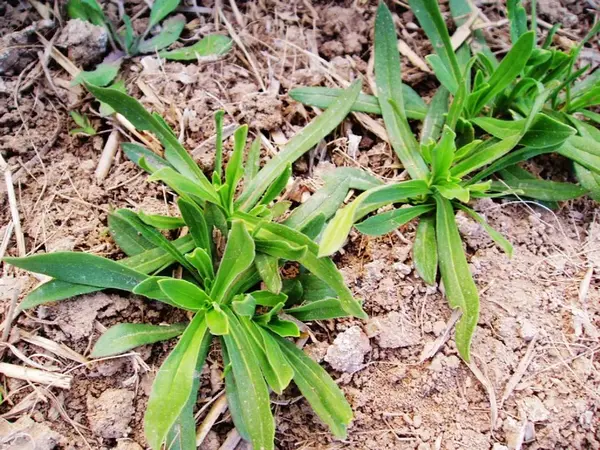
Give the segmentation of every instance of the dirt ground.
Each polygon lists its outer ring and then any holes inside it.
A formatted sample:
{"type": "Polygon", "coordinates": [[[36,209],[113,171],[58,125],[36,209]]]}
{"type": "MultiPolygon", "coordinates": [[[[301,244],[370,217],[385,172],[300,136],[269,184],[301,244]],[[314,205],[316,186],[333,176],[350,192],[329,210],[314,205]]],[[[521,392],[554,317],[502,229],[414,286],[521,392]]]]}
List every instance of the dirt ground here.
{"type": "MultiPolygon", "coordinates": [[[[564,204],[555,212],[527,202],[479,201],[474,205],[515,247],[512,260],[495,247],[479,225],[462,215],[458,220],[481,296],[481,316],[473,344],[473,362],[469,367],[458,358],[451,331],[455,318],[437,286],[427,287],[414,272],[411,254],[414,223],[382,238],[370,239],[353,233],[343,252],[335,259],[355,294],[364,300],[370,321],[343,320],[314,323],[307,351],[328,368],[345,392],[356,414],[347,441],[335,441],[293,388],[276,399],[277,448],[428,449],[599,449],[600,443],[600,219],[597,203],[584,199],[564,204]]],[[[65,17],[48,24],[33,6],[13,0],[0,5],[0,151],[12,170],[26,253],[77,250],[115,258],[123,257],[107,232],[107,211],[123,207],[163,214],[175,212],[172,195],[159,184],[145,182],[145,176],[119,152],[104,180],[94,174],[105,142],[116,121],[100,118],[90,96],[70,85],[70,76],[45,53],[35,31],[58,45],[74,35],[64,35],[65,17]],[[95,137],[71,136],[68,131],[75,127],[67,112],[74,109],[88,114],[100,133],[95,137]]],[[[205,170],[213,164],[212,146],[202,144],[214,134],[213,111],[225,109],[227,123],[248,123],[252,133],[262,132],[277,148],[305,124],[316,112],[293,101],[286,92],[299,84],[337,86],[361,76],[367,91],[373,82],[371,55],[375,1],[258,1],[237,2],[238,15],[229,2],[217,2],[242,44],[218,62],[162,62],[152,56],[133,58],[122,71],[129,92],[167,119],[205,170]]],[[[89,363],[86,357],[102,330],[118,322],[172,323],[186,319],[183,313],[161,304],[108,292],[91,295],[21,313],[14,322],[7,342],[0,347],[1,362],[47,370],[68,385],[62,388],[1,377],[0,449],[144,449],[143,415],[154,374],[174,342],[145,346],[126,356],[89,363]]],[[[325,144],[295,164],[292,198],[300,201],[319,184],[319,174],[336,166],[363,167],[388,180],[402,175],[391,150],[381,138],[381,121],[359,114],[350,117],[325,144]]],[[[593,3],[574,0],[538,0],[540,16],[546,23],[564,22],[559,46],[585,34],[594,18],[593,3]]],[[[3,264],[0,268],[0,316],[4,321],[16,292],[20,300],[41,280],[3,264]]],[[[208,356],[198,400],[199,422],[222,389],[222,365],[215,348],[208,356]]],[[[432,50],[403,1],[391,2],[402,39],[422,58],[432,50]]],[[[17,256],[18,245],[4,182],[0,188],[0,251],[17,256]]],[[[436,86],[434,77],[403,58],[403,80],[429,99],[436,86]]],[[[81,65],[102,58],[102,44],[89,38],[69,43],[65,53],[81,65]]],[[[192,22],[184,34],[186,40],[227,29],[207,13],[187,13],[192,22]]],[[[217,450],[233,428],[227,412],[217,422],[199,448],[217,450]]],[[[548,157],[534,161],[533,168],[554,179],[569,176],[565,161],[548,157]]],[[[509,47],[508,29],[502,22],[485,30],[493,50],[503,52],[509,47]]],[[[475,1],[491,22],[504,19],[500,1],[475,1]]],[[[126,0],[123,7],[132,15],[147,7],[143,0],[126,0]]],[[[597,65],[598,52],[586,48],[582,56],[597,65]]],[[[109,15],[117,12],[116,3],[106,2],[109,15]]],[[[214,7],[211,1],[197,1],[198,6],[214,7]]]]}

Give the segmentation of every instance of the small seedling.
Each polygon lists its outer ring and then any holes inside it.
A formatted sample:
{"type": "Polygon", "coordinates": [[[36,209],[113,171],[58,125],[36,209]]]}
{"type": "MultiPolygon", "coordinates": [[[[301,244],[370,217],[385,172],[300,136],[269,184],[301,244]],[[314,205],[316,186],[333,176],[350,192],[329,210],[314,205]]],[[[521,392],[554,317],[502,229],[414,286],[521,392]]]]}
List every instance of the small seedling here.
{"type": "MultiPolygon", "coordinates": [[[[275,201],[287,184],[293,162],[321,140],[343,120],[360,92],[360,83],[355,83],[325,112],[292,138],[280,153],[259,170],[259,141],[254,142],[243,165],[244,149],[248,130],[246,125],[234,131],[234,145],[227,164],[222,170],[223,151],[222,138],[223,111],[217,113],[216,167],[210,182],[178,141],[173,131],[160,116],[147,112],[139,102],[117,90],[87,86],[97,98],[125,116],[139,129],[153,132],[165,147],[164,158],[137,144],[122,144],[126,154],[151,175],[150,180],[166,182],[178,195],[179,218],[120,209],[109,214],[109,232],[128,257],[118,262],[85,253],[71,252],[36,255],[25,258],[5,258],[9,264],[54,278],[29,294],[19,308],[24,309],[104,289],[115,289],[130,292],[188,311],[193,317],[190,323],[159,326],[148,324],[119,324],[109,329],[96,343],[91,356],[104,357],[128,351],[138,346],[182,336],[157,373],[151,392],[145,417],[146,436],[151,448],[195,449],[195,423],[193,415],[202,367],[212,339],[219,340],[223,358],[226,395],[234,423],[241,436],[258,449],[273,449],[275,429],[268,390],[281,394],[292,380],[319,416],[337,437],[344,438],[353,413],[340,389],[324,370],[286,338],[301,335],[296,320],[307,321],[351,316],[366,317],[358,301],[354,299],[331,259],[318,257],[318,245],[311,240],[344,199],[335,191],[324,197],[313,197],[281,224],[275,221],[290,205],[275,201]],[[293,279],[282,279],[280,267],[288,261],[301,264],[300,275],[293,279]],[[185,227],[190,234],[170,241],[164,233],[185,227]],[[180,277],[171,276],[174,264],[182,268],[180,277]],[[262,280],[266,290],[256,288],[262,280]]],[[[353,169],[337,172],[327,181],[326,189],[348,190],[350,186],[366,188],[379,184],[371,177],[353,169]]]]}
{"type": "Polygon", "coordinates": [[[181,60],[192,60],[204,57],[216,58],[228,52],[232,45],[232,39],[227,36],[219,35],[208,35],[191,46],[169,51],[164,50],[178,40],[186,24],[186,18],[182,15],[169,16],[179,7],[180,0],[155,0],[152,4],[148,25],[143,35],[136,35],[134,31],[131,18],[125,13],[121,19],[121,23],[113,23],[108,19],[97,0],[70,0],[67,5],[67,11],[70,18],[85,20],[106,29],[116,55],[111,55],[92,71],[82,71],[74,80],[74,84],[83,83],[104,87],[109,85],[116,77],[123,59],[142,54],[156,54],[166,59],[181,60]],[[154,28],[159,28],[158,33],[151,37],[147,37],[154,28]]]}
{"type": "Polygon", "coordinates": [[[79,134],[83,134],[88,136],[92,136],[96,135],[96,131],[88,117],[75,111],[71,111],[70,114],[71,117],[78,127],[70,130],[69,133],[72,135],[79,134]]]}

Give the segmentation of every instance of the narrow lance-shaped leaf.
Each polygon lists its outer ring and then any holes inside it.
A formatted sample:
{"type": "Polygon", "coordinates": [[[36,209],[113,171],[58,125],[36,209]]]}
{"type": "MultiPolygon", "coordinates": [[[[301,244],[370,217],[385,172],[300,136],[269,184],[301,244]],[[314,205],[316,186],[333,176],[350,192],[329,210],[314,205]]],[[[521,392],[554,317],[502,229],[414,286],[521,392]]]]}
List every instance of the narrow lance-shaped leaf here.
{"type": "Polygon", "coordinates": [[[223,301],[231,286],[235,281],[253,262],[255,255],[255,247],[254,242],[243,222],[234,219],[228,238],[227,243],[210,295],[213,300],[219,302],[223,301]]]}
{"type": "Polygon", "coordinates": [[[182,323],[164,326],[136,323],[122,323],[109,328],[98,340],[94,346],[90,356],[93,358],[101,358],[121,354],[140,346],[162,341],[178,336],[183,333],[188,324],[182,323]]]}
{"type": "Polygon", "coordinates": [[[237,389],[240,406],[239,412],[253,447],[258,450],[274,450],[274,420],[270,408],[270,401],[267,387],[256,358],[251,350],[251,343],[238,320],[228,307],[223,307],[231,324],[231,333],[223,337],[231,363],[231,368],[237,389]]]}
{"type": "Polygon", "coordinates": [[[356,229],[365,235],[374,236],[380,236],[388,233],[407,223],[413,219],[432,210],[434,205],[417,205],[391,210],[371,217],[362,222],[355,225],[356,229]]]}
{"type": "Polygon", "coordinates": [[[375,72],[378,98],[387,132],[392,146],[405,168],[413,179],[426,179],[428,172],[427,167],[419,152],[418,146],[405,116],[401,85],[400,60],[397,44],[396,32],[391,14],[385,3],[381,2],[377,11],[375,27],[375,72]]]}
{"type": "Polygon", "coordinates": [[[255,205],[271,183],[284,171],[288,164],[292,163],[309,150],[328,134],[346,117],[361,90],[361,82],[357,80],[322,114],[314,119],[299,133],[294,136],[285,146],[282,151],[275,156],[265,165],[244,191],[235,204],[243,211],[248,211],[255,205]]]}
{"type": "Polygon", "coordinates": [[[489,225],[485,219],[482,216],[472,209],[460,203],[454,204],[460,209],[465,212],[469,215],[477,222],[482,225],[485,230],[499,247],[501,247],[506,254],[512,258],[513,248],[512,244],[501,234],[489,225]]]}
{"type": "Polygon", "coordinates": [[[176,9],[180,2],[180,0],[154,0],[151,10],[150,17],[149,28],[151,28],[157,24],[176,9]]]}
{"type": "Polygon", "coordinates": [[[275,293],[280,293],[282,286],[282,280],[279,271],[279,260],[275,257],[261,253],[257,253],[255,263],[257,269],[268,290],[275,293]]]}
{"type": "Polygon", "coordinates": [[[199,362],[204,361],[210,344],[210,337],[203,313],[197,313],[178,343],[162,365],[155,378],[149,398],[144,420],[146,438],[150,447],[154,450],[159,450],[166,438],[169,431],[184,409],[193,390],[195,378],[199,377],[199,362]]]}
{"type": "MultiPolygon", "coordinates": [[[[53,279],[33,290],[19,306],[19,310],[25,310],[46,303],[67,299],[77,295],[95,292],[103,289],[103,287],[90,286],[82,284],[53,279]]],[[[118,263],[144,274],[149,273],[173,263],[173,258],[162,249],[158,248],[154,248],[132,257],[121,259],[118,263]]],[[[193,243],[190,236],[186,236],[175,241],[172,243],[182,252],[190,251],[193,247],[193,243]]]]}
{"type": "MultiPolygon", "coordinates": [[[[301,87],[290,90],[289,94],[293,99],[302,103],[324,109],[328,108],[335,99],[343,93],[343,89],[322,87],[301,87]]],[[[406,84],[402,84],[402,94],[407,118],[421,120],[425,117],[428,111],[428,107],[416,91],[406,84]]],[[[380,115],[382,114],[380,105],[377,97],[370,95],[361,92],[353,105],[351,110],[355,112],[362,112],[380,115]]]]}
{"type": "Polygon", "coordinates": [[[456,56],[453,49],[448,30],[440,10],[437,0],[409,0],[409,4],[413,13],[415,14],[421,26],[430,40],[436,53],[456,82],[458,84],[462,77],[456,56]]]}
{"type": "Polygon", "coordinates": [[[157,246],[139,234],[136,229],[125,219],[121,217],[118,210],[109,213],[108,218],[108,225],[110,234],[121,250],[125,252],[129,256],[133,256],[154,248],[157,246]]]}
{"type": "Polygon", "coordinates": [[[111,260],[90,254],[77,252],[56,252],[48,254],[43,254],[20,258],[8,257],[3,259],[6,263],[33,272],[47,275],[62,281],[103,288],[112,288],[131,292],[136,285],[148,277],[144,274],[111,260]]]}
{"type": "Polygon", "coordinates": [[[163,23],[159,33],[149,39],[140,41],[137,50],[140,53],[151,53],[162,50],[178,40],[186,24],[186,18],[182,15],[177,15],[167,19],[163,23]]]}
{"type": "Polygon", "coordinates": [[[438,265],[438,252],[435,227],[435,214],[422,217],[419,222],[413,246],[413,258],[416,270],[420,276],[427,284],[431,285],[435,284],[438,265]]]}
{"type": "Polygon", "coordinates": [[[282,338],[275,337],[286,357],[294,369],[294,381],[306,399],[322,421],[327,424],[334,435],[341,439],[345,439],[348,426],[353,417],[352,410],[343,393],[323,368],[292,343],[282,338]]]}
{"type": "Polygon", "coordinates": [[[435,197],[437,209],[436,216],[436,232],[440,272],[442,276],[446,296],[451,307],[458,308],[463,312],[456,326],[456,345],[460,355],[468,362],[470,358],[470,344],[477,325],[479,314],[479,296],[468,265],[456,223],[451,202],[437,193],[435,197]]]}
{"type": "Polygon", "coordinates": [[[199,58],[208,57],[217,57],[226,54],[232,47],[233,41],[230,37],[218,34],[211,34],[204,37],[193,45],[168,51],[163,51],[159,52],[159,56],[168,60],[187,61],[194,61],[199,58]]]}
{"type": "Polygon", "coordinates": [[[445,121],[445,115],[448,110],[449,91],[442,86],[438,88],[431,101],[426,115],[422,125],[420,141],[421,145],[427,144],[431,140],[436,141],[440,135],[445,121]]]}

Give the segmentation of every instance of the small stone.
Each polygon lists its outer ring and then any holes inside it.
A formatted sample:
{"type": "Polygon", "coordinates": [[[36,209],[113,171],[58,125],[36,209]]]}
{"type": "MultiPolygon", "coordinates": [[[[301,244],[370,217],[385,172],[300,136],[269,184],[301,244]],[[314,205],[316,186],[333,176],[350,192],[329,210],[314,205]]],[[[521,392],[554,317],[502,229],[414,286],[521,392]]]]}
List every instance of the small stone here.
{"type": "Polygon", "coordinates": [[[443,356],[441,355],[437,355],[431,362],[428,367],[428,369],[434,372],[441,372],[443,369],[442,360],[443,356]]]}
{"type": "Polygon", "coordinates": [[[419,444],[417,450],[431,450],[431,446],[428,444],[423,442],[419,444]]]}
{"type": "Polygon", "coordinates": [[[458,357],[454,355],[451,355],[446,358],[444,362],[445,366],[453,369],[457,369],[461,365],[461,361],[458,357]]]}
{"type": "Polygon", "coordinates": [[[108,389],[97,398],[89,396],[87,402],[88,411],[87,416],[91,428],[94,433],[100,437],[111,439],[126,437],[131,431],[129,424],[133,417],[135,410],[133,406],[134,392],[124,389],[108,389]]]}
{"type": "Polygon", "coordinates": [[[493,444],[492,450],[508,450],[510,449],[506,446],[497,442],[493,444]]]}
{"type": "Polygon", "coordinates": [[[591,429],[592,425],[593,413],[593,411],[587,410],[579,417],[579,422],[582,427],[587,430],[591,429]]]}
{"type": "Polygon", "coordinates": [[[0,448],[3,450],[21,450],[25,449],[46,450],[54,450],[64,438],[58,433],[52,430],[45,423],[37,423],[27,416],[21,416],[14,424],[4,420],[0,421],[0,448]]]}
{"type": "Polygon", "coordinates": [[[526,423],[524,430],[524,437],[523,442],[526,443],[530,443],[534,441],[535,441],[535,428],[534,423],[530,421],[526,423]]]}
{"type": "Polygon", "coordinates": [[[93,25],[92,23],[79,19],[74,19],[67,22],[56,42],[56,46],[67,48],[69,57],[75,64],[84,66],[100,59],[106,51],[108,40],[108,33],[105,27],[93,25]]]}
{"type": "Polygon", "coordinates": [[[422,418],[420,415],[416,414],[413,417],[412,421],[415,428],[420,428],[420,427],[422,424],[422,418]]]}
{"type": "Polygon", "coordinates": [[[378,343],[381,348],[403,348],[419,344],[421,340],[420,330],[402,317],[400,313],[393,311],[386,315],[373,318],[368,322],[370,330],[378,329],[377,337],[378,343]]]}
{"type": "Polygon", "coordinates": [[[523,399],[522,403],[526,413],[528,419],[533,422],[540,422],[548,420],[550,413],[540,399],[536,396],[532,396],[523,399]]]}
{"type": "Polygon", "coordinates": [[[360,369],[363,365],[364,355],[371,350],[369,339],[358,326],[353,326],[337,336],[332,345],[329,346],[324,360],[331,365],[333,369],[338,371],[352,373],[360,369]]]}
{"type": "Polygon", "coordinates": [[[526,319],[522,319],[520,322],[520,326],[519,331],[521,336],[526,342],[530,342],[538,334],[538,330],[530,321],[526,319]]]}

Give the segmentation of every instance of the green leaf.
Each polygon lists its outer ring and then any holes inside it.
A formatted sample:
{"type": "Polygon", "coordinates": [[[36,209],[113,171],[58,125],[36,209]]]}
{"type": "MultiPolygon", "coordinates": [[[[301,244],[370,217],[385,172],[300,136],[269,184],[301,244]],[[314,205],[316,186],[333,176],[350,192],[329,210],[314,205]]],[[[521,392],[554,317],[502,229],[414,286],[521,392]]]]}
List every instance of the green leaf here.
{"type": "Polygon", "coordinates": [[[497,160],[512,150],[518,143],[522,135],[518,134],[499,141],[489,141],[490,145],[486,146],[485,151],[474,152],[472,155],[465,158],[452,167],[450,172],[453,177],[460,178],[480,168],[497,160]]]}
{"type": "Polygon", "coordinates": [[[456,326],[456,346],[462,358],[470,362],[470,345],[472,337],[476,328],[479,314],[479,296],[466,259],[454,215],[454,211],[450,201],[436,194],[435,198],[437,207],[436,218],[436,234],[438,249],[439,265],[446,296],[451,308],[459,308],[463,313],[456,326]]]}
{"type": "Polygon", "coordinates": [[[565,201],[577,198],[586,194],[587,190],[580,186],[573,184],[534,179],[526,180],[521,179],[517,180],[508,179],[504,178],[502,182],[492,182],[492,189],[497,190],[503,190],[507,187],[514,191],[520,191],[523,196],[544,201],[565,201]]]}
{"type": "Polygon", "coordinates": [[[600,174],[590,171],[584,167],[574,162],[574,168],[576,176],[582,186],[589,191],[588,195],[597,202],[600,202],[600,174]]]}
{"type": "Polygon", "coordinates": [[[172,168],[172,166],[165,160],[150,150],[136,143],[123,143],[121,146],[124,152],[131,161],[145,170],[148,168],[150,173],[165,167],[172,168]],[[141,167],[143,163],[145,167],[141,167]]]}
{"type": "Polygon", "coordinates": [[[117,76],[122,60],[120,59],[109,63],[102,63],[97,65],[93,71],[82,71],[77,75],[76,75],[71,84],[74,86],[84,83],[102,87],[109,85],[117,76]]]}
{"type": "Polygon", "coordinates": [[[511,40],[513,43],[517,42],[520,37],[528,31],[527,24],[527,17],[525,9],[522,4],[522,0],[507,0],[507,6],[508,17],[510,24],[510,30],[511,40]]]}
{"type": "Polygon", "coordinates": [[[235,428],[243,439],[248,442],[250,441],[250,437],[242,415],[242,407],[239,395],[239,389],[234,379],[231,362],[225,342],[221,337],[221,349],[223,357],[226,396],[228,405],[233,421],[235,428]]]}
{"type": "Polygon", "coordinates": [[[430,192],[426,182],[421,180],[411,180],[390,185],[386,185],[374,188],[364,192],[348,205],[338,211],[334,217],[330,222],[323,233],[319,250],[319,257],[331,255],[341,248],[349,233],[353,225],[361,216],[361,208],[365,215],[372,210],[368,205],[374,205],[373,208],[376,209],[380,206],[397,202],[410,198],[428,194],[430,192]]]}
{"type": "Polygon", "coordinates": [[[425,58],[433,70],[434,73],[443,88],[455,95],[459,88],[459,85],[455,78],[453,74],[443,62],[439,56],[435,54],[431,54],[426,56],[425,58]]]}
{"type": "Polygon", "coordinates": [[[327,425],[335,436],[340,439],[345,439],[347,434],[347,428],[353,417],[352,410],[343,393],[323,368],[314,361],[292,343],[282,338],[275,337],[281,349],[291,365],[294,371],[293,379],[302,394],[322,421],[327,425]]]}
{"type": "MultiPolygon", "coordinates": [[[[567,139],[571,136],[576,133],[575,129],[544,114],[539,113],[528,130],[523,136],[519,143],[521,145],[533,148],[543,148],[562,144],[567,139]]],[[[470,120],[475,124],[482,129],[493,136],[500,139],[504,139],[520,132],[526,123],[527,119],[516,120],[510,121],[497,119],[489,117],[481,117],[470,120]]]]}
{"type": "Polygon", "coordinates": [[[356,229],[363,234],[370,236],[380,236],[388,233],[407,223],[417,217],[432,210],[434,205],[420,205],[418,206],[412,206],[396,209],[375,215],[362,222],[355,225],[356,229]]]}
{"type": "Polygon", "coordinates": [[[435,215],[426,215],[420,219],[417,230],[413,247],[413,258],[415,267],[419,275],[427,284],[431,285],[435,284],[438,265],[438,253],[435,226],[435,215]]]}
{"type": "Polygon", "coordinates": [[[396,32],[391,14],[386,5],[382,1],[377,10],[375,29],[375,72],[378,98],[387,132],[391,145],[405,168],[413,179],[426,179],[429,170],[419,152],[418,144],[413,135],[405,115],[401,85],[400,60],[397,44],[396,32]]]}
{"type": "Polygon", "coordinates": [[[137,232],[136,228],[131,225],[129,221],[121,217],[119,213],[120,209],[116,211],[111,211],[108,216],[108,222],[109,232],[121,250],[122,250],[129,256],[136,255],[155,248],[156,246],[150,241],[142,236],[137,232]]]}
{"type": "Polygon", "coordinates": [[[178,198],[177,203],[186,225],[188,226],[189,232],[193,239],[196,246],[206,251],[210,258],[211,252],[211,247],[212,235],[205,220],[204,213],[198,205],[183,198],[178,198]]]}
{"type": "Polygon", "coordinates": [[[177,344],[160,368],[153,383],[146,410],[144,421],[145,434],[150,448],[157,450],[161,448],[170,430],[184,409],[193,390],[195,380],[199,377],[200,373],[197,369],[205,359],[211,340],[203,313],[197,313],[177,344]]]}
{"type": "Polygon", "coordinates": [[[151,10],[150,16],[150,20],[148,28],[152,28],[160,22],[177,8],[181,0],[154,0],[151,10]]]}
{"type": "Polygon", "coordinates": [[[234,133],[234,148],[225,171],[225,175],[226,183],[229,187],[228,199],[229,205],[233,206],[233,197],[235,193],[238,182],[243,178],[243,155],[249,126],[245,125],[238,128],[234,133]]]}
{"type": "Polygon", "coordinates": [[[78,134],[79,133],[84,134],[89,136],[93,136],[97,134],[96,131],[88,117],[79,113],[75,111],[70,111],[70,115],[73,120],[80,128],[71,129],[69,133],[72,135],[78,134]]]}
{"type": "Polygon", "coordinates": [[[214,277],[214,270],[211,258],[206,250],[202,248],[196,248],[193,252],[185,255],[185,257],[196,269],[199,273],[203,279],[206,287],[208,281],[212,281],[214,277]]]}
{"type": "Polygon", "coordinates": [[[139,218],[146,224],[155,228],[162,230],[171,230],[180,228],[186,226],[186,224],[182,218],[162,215],[147,214],[142,211],[138,213],[139,218]]]}
{"type": "Polygon", "coordinates": [[[281,352],[277,343],[270,334],[252,321],[247,318],[241,317],[239,319],[246,333],[248,340],[251,345],[251,349],[260,365],[262,373],[270,388],[277,394],[282,394],[284,389],[288,386],[292,379],[293,375],[293,371],[289,364],[281,352]]]}
{"type": "Polygon", "coordinates": [[[445,126],[441,138],[435,147],[431,150],[431,169],[433,177],[433,183],[438,183],[448,181],[450,175],[449,171],[453,161],[456,148],[455,143],[456,134],[447,126],[445,126]]]}
{"type": "Polygon", "coordinates": [[[204,308],[212,302],[210,297],[198,286],[188,281],[182,279],[166,278],[158,281],[158,285],[161,291],[170,298],[173,303],[185,309],[192,310],[196,310],[204,308]]]}
{"type": "Polygon", "coordinates": [[[434,95],[431,101],[421,129],[420,141],[421,145],[427,144],[430,141],[436,141],[440,135],[445,121],[445,116],[448,110],[449,91],[441,85],[434,95]]]}
{"type": "Polygon", "coordinates": [[[409,0],[409,4],[412,11],[415,15],[430,41],[437,55],[447,70],[453,77],[457,85],[462,78],[462,76],[456,56],[453,49],[448,30],[439,8],[437,0],[409,0]]]}
{"type": "MultiPolygon", "coordinates": [[[[487,44],[483,30],[471,30],[471,48],[473,54],[484,54],[491,64],[492,68],[497,66],[498,64],[496,57],[487,44]]],[[[459,27],[465,23],[474,11],[473,9],[473,4],[468,0],[450,0],[449,2],[451,13],[454,19],[456,26],[459,27]]]]}
{"type": "Polygon", "coordinates": [[[200,199],[200,201],[209,201],[216,204],[220,204],[220,200],[212,187],[206,187],[198,183],[191,180],[187,177],[178,173],[170,167],[163,167],[152,174],[148,179],[148,181],[161,181],[166,184],[178,194],[185,198],[200,199]]]}
{"type": "MultiPolygon", "coordinates": [[[[328,108],[342,93],[344,89],[321,87],[301,87],[290,90],[289,94],[291,98],[304,104],[324,109],[328,108]]],[[[422,98],[408,85],[402,83],[402,93],[406,115],[410,119],[422,120],[426,115],[428,108],[422,98]]],[[[361,92],[355,102],[352,106],[351,111],[358,112],[363,112],[378,115],[382,114],[378,98],[361,92]]]]}
{"type": "Polygon", "coordinates": [[[229,52],[233,44],[233,41],[230,37],[218,34],[211,34],[204,37],[193,45],[169,51],[165,51],[159,52],[159,56],[168,60],[187,61],[194,61],[201,57],[220,56],[229,52]]]}
{"type": "Polygon", "coordinates": [[[472,111],[472,115],[476,115],[485,105],[497,95],[504,91],[517,77],[525,67],[535,43],[535,33],[531,31],[522,35],[503,59],[500,64],[487,82],[489,86],[484,93],[478,100],[472,111]]]}
{"type": "Polygon", "coordinates": [[[357,301],[353,298],[352,293],[346,285],[342,276],[333,263],[329,258],[319,258],[317,254],[319,250],[317,245],[302,233],[280,224],[272,223],[262,223],[257,219],[246,214],[238,213],[238,217],[242,218],[254,230],[257,226],[256,236],[261,239],[286,241],[291,244],[297,246],[306,246],[307,250],[303,257],[297,261],[313,274],[328,284],[336,293],[342,303],[345,310],[350,314],[360,318],[366,318],[366,315],[357,301]]]}
{"type": "Polygon", "coordinates": [[[212,334],[220,336],[229,334],[230,327],[229,326],[229,321],[227,316],[217,303],[212,304],[212,309],[209,309],[206,314],[206,318],[207,324],[212,334]]]}
{"type": "Polygon", "coordinates": [[[186,24],[186,20],[184,16],[180,15],[177,15],[164,21],[159,33],[149,39],[140,42],[137,48],[137,52],[142,54],[149,53],[153,53],[161,50],[169,46],[178,40],[186,24]]]}
{"type": "Polygon", "coordinates": [[[255,299],[252,295],[249,294],[244,296],[242,300],[234,300],[231,305],[234,312],[239,316],[249,317],[250,318],[254,316],[256,308],[257,303],[255,299]]]}
{"type": "Polygon", "coordinates": [[[140,346],[162,341],[181,335],[187,327],[188,323],[181,323],[164,326],[136,323],[120,323],[108,329],[98,340],[94,346],[90,355],[93,358],[101,358],[121,354],[140,346]]]}
{"type": "Polygon", "coordinates": [[[300,306],[285,310],[286,313],[291,315],[303,322],[315,320],[325,320],[345,317],[349,314],[343,309],[341,302],[336,298],[325,298],[323,299],[307,303],[300,306]]]}
{"type": "Polygon", "coordinates": [[[267,255],[258,252],[255,259],[255,264],[259,274],[266,286],[268,290],[276,294],[280,292],[282,287],[282,280],[279,271],[279,258],[267,255]]]}
{"type": "Polygon", "coordinates": [[[437,191],[445,198],[450,200],[457,199],[465,203],[469,202],[470,198],[470,193],[468,189],[464,187],[457,183],[446,183],[444,184],[436,185],[437,191]]]}
{"type": "Polygon", "coordinates": [[[292,163],[318,143],[327,135],[345,118],[356,99],[361,89],[361,82],[357,80],[323,113],[315,118],[300,132],[290,139],[281,152],[267,163],[258,174],[250,183],[236,202],[237,207],[243,211],[249,211],[258,201],[270,185],[275,181],[288,165],[292,163]]]}
{"type": "MultiPolygon", "coordinates": [[[[74,283],[53,279],[33,290],[19,306],[19,310],[25,310],[43,304],[66,299],[75,296],[95,292],[103,288],[74,283]]],[[[173,259],[163,250],[159,248],[155,248],[129,258],[121,259],[118,263],[126,266],[145,274],[153,271],[173,263],[173,259]]],[[[181,251],[189,251],[194,246],[191,241],[191,237],[187,236],[174,241],[174,245],[181,251]]]]}
{"type": "Polygon", "coordinates": [[[211,299],[221,303],[236,280],[253,262],[255,255],[255,247],[254,242],[243,222],[238,220],[234,220],[228,236],[227,244],[213,285],[210,293],[211,299]]]}
{"type": "Polygon", "coordinates": [[[500,233],[490,226],[487,222],[482,216],[472,209],[466,206],[456,202],[455,206],[465,212],[473,218],[477,222],[482,225],[485,230],[499,247],[510,257],[512,257],[513,251],[513,247],[511,243],[500,233]]]}
{"type": "Polygon", "coordinates": [[[336,169],[330,173],[324,175],[324,187],[320,189],[314,194],[304,203],[294,209],[290,215],[285,221],[284,224],[292,228],[306,232],[306,227],[316,219],[318,221],[324,221],[335,214],[344,201],[350,189],[367,190],[384,184],[379,179],[362,170],[354,168],[345,167],[336,169]],[[320,215],[323,219],[318,219],[320,215]]]}
{"type": "Polygon", "coordinates": [[[185,268],[196,278],[196,273],[193,266],[190,265],[183,255],[161,232],[154,228],[145,224],[134,212],[126,209],[120,209],[120,217],[128,221],[145,239],[153,243],[154,245],[163,249],[172,256],[174,260],[178,262],[185,268]]]}
{"type": "Polygon", "coordinates": [[[260,168],[260,155],[261,143],[259,138],[256,138],[252,143],[249,150],[244,168],[244,191],[256,176],[260,168]]]}
{"type": "Polygon", "coordinates": [[[96,287],[117,289],[132,292],[136,285],[148,277],[144,274],[108,259],[86,253],[74,252],[56,252],[48,254],[40,254],[22,258],[6,257],[3,261],[14,266],[33,272],[47,275],[62,281],[96,287]]]}
{"type": "Polygon", "coordinates": [[[256,238],[255,239],[256,250],[273,257],[293,261],[297,261],[304,257],[307,250],[307,246],[297,246],[285,241],[272,241],[256,238]]]}
{"type": "Polygon", "coordinates": [[[87,85],[87,89],[99,100],[108,104],[118,112],[124,116],[139,130],[146,130],[150,131],[156,135],[165,148],[165,159],[183,175],[202,184],[204,190],[213,188],[208,180],[191,157],[179,142],[177,138],[169,128],[165,127],[163,123],[147,111],[137,100],[118,90],[87,85]]]}
{"type": "Polygon", "coordinates": [[[589,137],[571,136],[563,145],[556,150],[556,152],[570,159],[595,173],[600,174],[600,142],[597,141],[589,137]]]}
{"type": "Polygon", "coordinates": [[[292,166],[288,165],[278,178],[271,184],[260,201],[261,204],[268,205],[284,191],[292,174],[292,166]]]}
{"type": "Polygon", "coordinates": [[[238,410],[246,432],[254,449],[274,450],[274,420],[270,408],[270,402],[269,393],[258,362],[253,351],[248,351],[252,346],[238,319],[228,308],[223,307],[230,322],[230,334],[222,336],[231,362],[231,369],[240,406],[238,410]]]}

